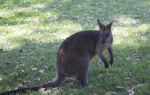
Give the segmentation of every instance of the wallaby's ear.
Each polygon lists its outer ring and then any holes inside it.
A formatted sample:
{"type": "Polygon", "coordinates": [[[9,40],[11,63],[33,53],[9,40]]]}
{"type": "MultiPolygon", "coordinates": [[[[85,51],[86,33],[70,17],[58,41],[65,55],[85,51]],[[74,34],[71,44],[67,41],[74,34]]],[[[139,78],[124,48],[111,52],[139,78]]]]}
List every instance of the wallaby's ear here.
{"type": "Polygon", "coordinates": [[[101,20],[97,19],[97,23],[98,23],[100,29],[104,28],[104,25],[99,21],[101,20]]]}
{"type": "Polygon", "coordinates": [[[111,29],[112,23],[113,25],[114,20],[112,20],[108,25],[107,23],[107,28],[111,29]]]}

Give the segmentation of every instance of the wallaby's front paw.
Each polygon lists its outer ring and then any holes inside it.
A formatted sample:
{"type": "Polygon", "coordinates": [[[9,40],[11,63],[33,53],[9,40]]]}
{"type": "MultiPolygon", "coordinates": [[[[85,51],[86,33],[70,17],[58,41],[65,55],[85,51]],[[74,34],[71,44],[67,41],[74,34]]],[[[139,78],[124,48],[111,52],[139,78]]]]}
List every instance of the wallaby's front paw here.
{"type": "Polygon", "coordinates": [[[112,66],[113,62],[113,59],[110,59],[110,63],[112,66]]]}

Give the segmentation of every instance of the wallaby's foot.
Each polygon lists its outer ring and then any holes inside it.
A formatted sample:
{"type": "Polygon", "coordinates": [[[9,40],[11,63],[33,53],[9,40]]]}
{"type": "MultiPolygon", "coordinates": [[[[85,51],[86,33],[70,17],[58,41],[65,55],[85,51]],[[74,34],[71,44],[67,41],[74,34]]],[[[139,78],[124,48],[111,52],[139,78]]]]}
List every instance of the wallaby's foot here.
{"type": "Polygon", "coordinates": [[[89,86],[88,85],[88,79],[84,77],[78,77],[76,78],[80,81],[80,85],[83,87],[89,86]]]}
{"type": "Polygon", "coordinates": [[[80,82],[82,87],[84,87],[88,86],[88,82],[81,80],[80,82]]]}
{"type": "Polygon", "coordinates": [[[82,76],[78,76],[78,80],[79,80],[82,87],[84,87],[88,86],[88,81],[87,74],[83,74],[82,76]]]}

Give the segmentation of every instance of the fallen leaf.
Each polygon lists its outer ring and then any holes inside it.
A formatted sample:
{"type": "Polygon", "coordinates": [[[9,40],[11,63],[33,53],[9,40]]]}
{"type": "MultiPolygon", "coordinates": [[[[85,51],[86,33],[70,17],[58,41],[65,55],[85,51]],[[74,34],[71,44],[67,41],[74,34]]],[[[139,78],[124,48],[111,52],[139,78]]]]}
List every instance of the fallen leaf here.
{"type": "Polygon", "coordinates": [[[108,92],[104,95],[118,95],[118,93],[114,92],[108,92]]]}
{"type": "Polygon", "coordinates": [[[41,73],[42,73],[46,72],[42,69],[38,71],[41,73]]]}
{"type": "Polygon", "coordinates": [[[31,81],[29,80],[25,80],[20,82],[25,85],[29,83],[31,83],[31,81]]]}
{"type": "Polygon", "coordinates": [[[120,86],[115,86],[116,90],[119,91],[124,89],[124,87],[120,86]]]}
{"type": "Polygon", "coordinates": [[[30,69],[34,71],[36,70],[39,69],[34,67],[30,69]]]}
{"type": "Polygon", "coordinates": [[[28,87],[24,84],[20,83],[18,86],[19,88],[26,87],[28,87]]]}
{"type": "Polygon", "coordinates": [[[45,69],[48,69],[48,66],[44,66],[45,69]]]}
{"type": "Polygon", "coordinates": [[[44,72],[47,72],[49,68],[48,66],[44,66],[43,70],[44,68],[44,72]]]}
{"type": "Polygon", "coordinates": [[[21,72],[26,72],[23,70],[21,70],[21,72]]]}
{"type": "Polygon", "coordinates": [[[37,77],[39,78],[34,78],[34,80],[41,81],[41,78],[37,77]]]}
{"type": "Polygon", "coordinates": [[[126,77],[125,80],[130,80],[130,77],[126,77]]]}
{"type": "Polygon", "coordinates": [[[134,91],[132,90],[128,90],[128,95],[134,95],[134,91]]]}
{"type": "Polygon", "coordinates": [[[0,48],[0,52],[3,52],[5,50],[1,49],[0,48]]]}

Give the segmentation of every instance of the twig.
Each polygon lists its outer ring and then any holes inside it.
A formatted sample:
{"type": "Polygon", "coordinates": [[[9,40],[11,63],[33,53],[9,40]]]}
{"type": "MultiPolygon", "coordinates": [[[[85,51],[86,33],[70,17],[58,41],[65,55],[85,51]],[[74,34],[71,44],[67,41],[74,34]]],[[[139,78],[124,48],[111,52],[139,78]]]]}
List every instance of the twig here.
{"type": "Polygon", "coordinates": [[[113,94],[118,95],[118,93],[114,92],[108,92],[104,95],[109,95],[113,94]]]}

